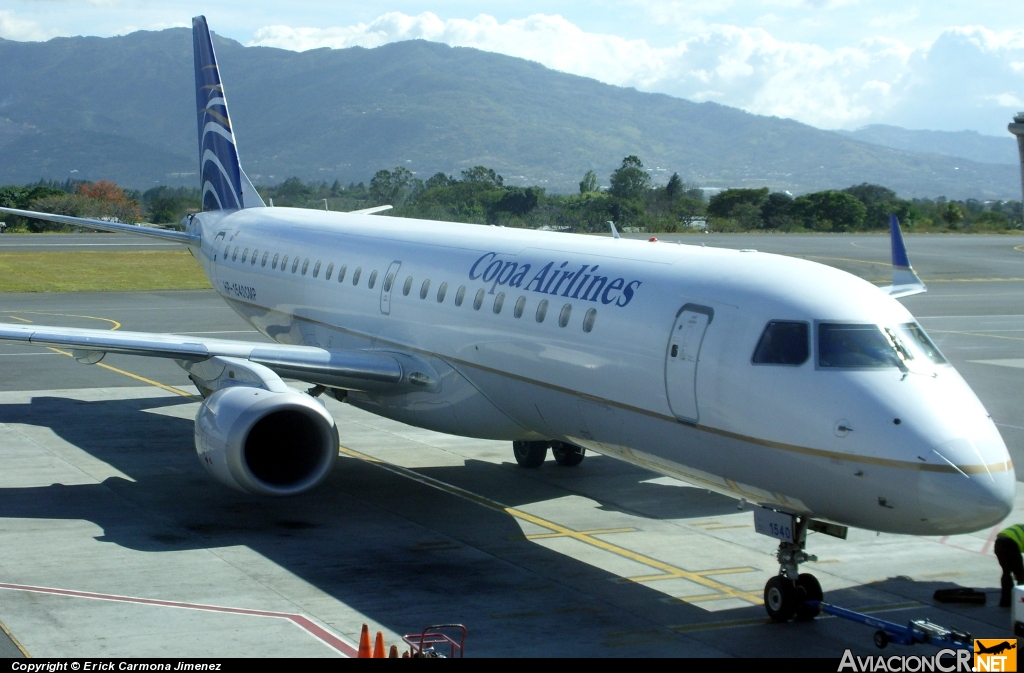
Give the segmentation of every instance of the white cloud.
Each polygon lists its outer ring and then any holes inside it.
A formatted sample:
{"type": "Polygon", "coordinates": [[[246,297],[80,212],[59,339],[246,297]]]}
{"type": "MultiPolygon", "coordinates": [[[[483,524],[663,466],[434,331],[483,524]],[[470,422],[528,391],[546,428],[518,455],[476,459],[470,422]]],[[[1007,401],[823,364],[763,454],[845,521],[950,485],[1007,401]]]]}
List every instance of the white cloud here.
{"type": "Polygon", "coordinates": [[[53,36],[41,28],[38,24],[33,21],[18,18],[12,12],[4,10],[0,10],[0,38],[21,41],[38,41],[47,39],[53,36]]]}
{"type": "MultiPolygon", "coordinates": [[[[473,47],[536,61],[555,69],[607,82],[697,100],[711,100],[761,114],[792,118],[824,128],[854,127],[869,123],[896,123],[914,128],[975,129],[994,134],[1005,130],[1005,108],[1017,105],[1014,91],[1024,90],[1024,31],[995,32],[982,27],[949,28],[930,44],[912,46],[890,38],[872,38],[840,49],[778,39],[762,28],[713,25],[703,27],[696,35],[667,46],[652,46],[645,40],[588,32],[558,15],[535,15],[502,23],[490,16],[444,20],[429,12],[414,16],[391,11],[368,23],[328,28],[298,28],[271,25],[256,31],[252,44],[302,50],[317,48],[374,47],[401,40],[424,39],[456,46],[473,47]]],[[[824,8],[845,4],[843,0],[809,3],[824,8]]],[[[781,4],[800,4],[806,0],[776,0],[781,4]]],[[[647,3],[669,9],[678,3],[647,3]]]]}

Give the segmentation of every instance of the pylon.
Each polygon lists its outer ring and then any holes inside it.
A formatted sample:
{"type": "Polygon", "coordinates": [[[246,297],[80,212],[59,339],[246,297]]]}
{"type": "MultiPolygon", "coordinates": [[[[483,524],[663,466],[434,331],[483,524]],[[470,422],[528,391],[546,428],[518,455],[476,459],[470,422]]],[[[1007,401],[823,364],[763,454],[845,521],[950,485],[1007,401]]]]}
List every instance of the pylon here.
{"type": "Polygon", "coordinates": [[[371,649],[370,638],[368,625],[364,623],[362,626],[359,643],[357,658],[373,658],[373,653],[371,649]]]}
{"type": "Polygon", "coordinates": [[[373,658],[386,658],[384,640],[382,632],[378,631],[376,635],[373,654],[373,658]]]}
{"type": "Polygon", "coordinates": [[[397,645],[391,645],[390,650],[388,658],[399,658],[398,648],[397,645]]]}

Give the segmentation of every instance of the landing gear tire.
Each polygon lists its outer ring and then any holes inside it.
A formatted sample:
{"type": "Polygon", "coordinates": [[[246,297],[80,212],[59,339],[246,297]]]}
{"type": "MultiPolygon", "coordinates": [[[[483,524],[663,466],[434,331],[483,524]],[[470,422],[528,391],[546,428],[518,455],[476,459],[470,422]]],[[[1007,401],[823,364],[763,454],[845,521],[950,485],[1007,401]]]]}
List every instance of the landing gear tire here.
{"type": "Polygon", "coordinates": [[[873,638],[875,646],[879,649],[884,649],[889,642],[889,637],[887,633],[882,630],[875,631],[874,638],[873,638]]]}
{"type": "Polygon", "coordinates": [[[552,453],[558,465],[563,466],[570,467],[579,465],[583,461],[585,454],[585,449],[571,444],[560,442],[553,442],[551,446],[552,453]]]}
{"type": "Polygon", "coordinates": [[[802,594],[795,611],[795,619],[798,621],[811,621],[821,612],[820,605],[812,606],[808,605],[806,601],[823,601],[823,592],[817,579],[812,575],[808,573],[800,573],[795,582],[797,592],[802,594]]]}
{"type": "Polygon", "coordinates": [[[544,462],[546,458],[549,444],[544,441],[513,441],[513,451],[516,461],[521,467],[531,469],[539,468],[544,462]]]}
{"type": "Polygon", "coordinates": [[[794,616],[802,592],[798,591],[793,581],[783,576],[775,576],[767,581],[764,591],[764,604],[769,617],[776,622],[787,622],[794,616]]]}

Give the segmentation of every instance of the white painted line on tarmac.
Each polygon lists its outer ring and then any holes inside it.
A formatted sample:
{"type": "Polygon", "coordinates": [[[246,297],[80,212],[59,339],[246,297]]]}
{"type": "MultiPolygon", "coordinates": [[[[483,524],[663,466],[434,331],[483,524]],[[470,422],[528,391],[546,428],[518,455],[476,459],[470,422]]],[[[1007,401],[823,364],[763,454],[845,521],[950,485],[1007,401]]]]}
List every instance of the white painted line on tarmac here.
{"type": "Polygon", "coordinates": [[[143,598],[27,585],[0,583],[0,589],[90,599],[211,612],[283,619],[294,624],[307,633],[346,657],[353,658],[359,653],[355,646],[316,623],[305,615],[260,610],[143,598]]]}
{"type": "Polygon", "coordinates": [[[974,363],[985,364],[1016,368],[1024,368],[1024,359],[1020,358],[1013,358],[1009,359],[977,360],[970,360],[967,362],[974,363]]]}

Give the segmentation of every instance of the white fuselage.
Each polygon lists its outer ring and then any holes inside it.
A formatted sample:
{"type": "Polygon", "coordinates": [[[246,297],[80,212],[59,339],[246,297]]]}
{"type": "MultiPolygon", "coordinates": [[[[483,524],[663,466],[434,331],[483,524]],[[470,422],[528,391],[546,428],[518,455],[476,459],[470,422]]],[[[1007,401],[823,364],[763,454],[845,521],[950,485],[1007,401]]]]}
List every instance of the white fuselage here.
{"type": "Polygon", "coordinates": [[[203,240],[192,250],[220,294],[259,330],[279,343],[315,345],[327,349],[377,349],[413,353],[427,360],[440,373],[441,389],[388,396],[351,392],[349,403],[410,424],[455,434],[496,439],[558,439],[729,495],[782,510],[875,530],[919,534],[953,534],[991,526],[1010,513],[1016,476],[1001,437],[980,402],[950,364],[921,368],[826,369],[819,366],[814,326],[823,321],[893,326],[914,322],[906,308],[862,279],[817,263],[762,253],[536,231],[285,208],[256,208],[241,211],[201,213],[187,226],[203,240]],[[751,357],[766,326],[772,320],[803,321],[812,327],[811,357],[800,366],[755,365],[751,357]],[[537,307],[547,301],[542,322],[537,307]]]}

